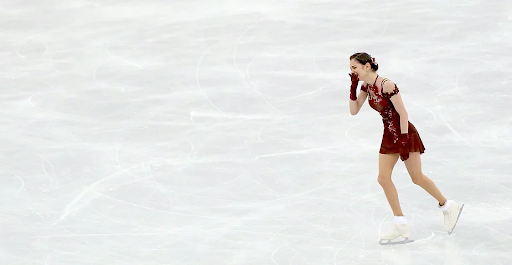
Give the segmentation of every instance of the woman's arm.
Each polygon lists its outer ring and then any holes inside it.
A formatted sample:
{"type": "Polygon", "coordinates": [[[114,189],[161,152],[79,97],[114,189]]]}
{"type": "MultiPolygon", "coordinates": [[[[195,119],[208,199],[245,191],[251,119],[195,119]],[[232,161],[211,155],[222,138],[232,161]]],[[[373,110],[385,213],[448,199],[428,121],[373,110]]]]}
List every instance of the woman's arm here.
{"type": "MultiPolygon", "coordinates": [[[[350,100],[349,104],[350,108],[350,111],[351,115],[356,115],[364,104],[365,100],[366,101],[368,93],[362,90],[361,89],[358,95],[357,100],[350,100]]],[[[363,87],[367,84],[363,83],[362,87],[363,87]]]]}
{"type": "MultiPolygon", "coordinates": [[[[394,95],[390,97],[390,99],[395,109],[399,115],[400,117],[400,125],[401,133],[403,134],[408,133],[408,114],[405,107],[400,94],[399,92],[394,95]]],[[[383,92],[383,93],[392,94],[395,92],[396,87],[394,83],[389,80],[388,81],[384,83],[383,92]]]]}

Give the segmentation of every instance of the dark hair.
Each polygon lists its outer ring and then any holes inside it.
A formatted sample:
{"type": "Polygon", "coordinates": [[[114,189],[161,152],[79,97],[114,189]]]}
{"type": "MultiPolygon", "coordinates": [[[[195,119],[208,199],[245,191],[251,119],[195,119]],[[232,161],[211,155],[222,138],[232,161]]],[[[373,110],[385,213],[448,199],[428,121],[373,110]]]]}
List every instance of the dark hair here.
{"type": "Polygon", "coordinates": [[[350,60],[354,59],[356,60],[363,65],[366,65],[368,62],[373,70],[376,71],[378,70],[378,65],[375,61],[375,58],[371,57],[368,53],[362,52],[358,52],[360,53],[356,53],[350,56],[350,60]]]}

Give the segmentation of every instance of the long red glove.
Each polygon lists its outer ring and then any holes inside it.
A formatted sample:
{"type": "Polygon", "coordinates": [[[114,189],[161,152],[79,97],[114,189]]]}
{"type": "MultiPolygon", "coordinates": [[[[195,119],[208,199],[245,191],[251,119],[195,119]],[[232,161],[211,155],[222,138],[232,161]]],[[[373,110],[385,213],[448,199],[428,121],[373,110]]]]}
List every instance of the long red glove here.
{"type": "Polygon", "coordinates": [[[400,135],[399,140],[400,150],[399,148],[400,156],[400,157],[402,161],[406,161],[409,157],[409,135],[408,133],[404,133],[400,135]]]}
{"type": "Polygon", "coordinates": [[[358,100],[357,99],[356,92],[358,85],[359,80],[358,76],[354,73],[349,73],[349,75],[351,79],[350,99],[354,101],[358,100]]]}

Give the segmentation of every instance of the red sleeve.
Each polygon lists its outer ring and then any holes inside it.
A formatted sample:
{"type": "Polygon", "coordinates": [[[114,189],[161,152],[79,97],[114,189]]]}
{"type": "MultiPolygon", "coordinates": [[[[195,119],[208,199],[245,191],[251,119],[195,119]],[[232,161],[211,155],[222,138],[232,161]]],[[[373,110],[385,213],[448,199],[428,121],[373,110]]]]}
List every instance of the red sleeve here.
{"type": "Polygon", "coordinates": [[[399,91],[399,90],[397,86],[396,85],[395,83],[395,87],[394,89],[391,93],[387,93],[383,91],[382,92],[382,93],[385,98],[390,98],[400,92],[399,91]]]}
{"type": "Polygon", "coordinates": [[[361,91],[363,91],[367,93],[368,93],[368,85],[362,85],[361,87],[361,91]]]}
{"type": "Polygon", "coordinates": [[[384,80],[383,78],[381,85],[382,93],[383,97],[388,98],[390,98],[398,93],[399,93],[399,89],[397,88],[396,84],[394,84],[395,86],[394,90],[390,93],[387,93],[383,91],[384,85],[385,82],[389,80],[386,77],[384,80]]]}

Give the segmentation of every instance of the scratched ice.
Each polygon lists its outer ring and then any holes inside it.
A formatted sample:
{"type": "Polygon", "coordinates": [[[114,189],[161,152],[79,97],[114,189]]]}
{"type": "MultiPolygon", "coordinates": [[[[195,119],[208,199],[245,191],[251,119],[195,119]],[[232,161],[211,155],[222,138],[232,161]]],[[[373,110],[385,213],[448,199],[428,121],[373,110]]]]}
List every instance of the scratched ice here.
{"type": "Polygon", "coordinates": [[[511,258],[512,144],[512,2],[507,0],[398,1],[285,1],[203,1],[107,1],[81,0],[19,1],[7,0],[0,3],[2,38],[0,53],[1,70],[0,139],[1,146],[0,189],[0,265],[109,265],[140,264],[206,265],[405,264],[511,264],[511,258]],[[377,155],[382,129],[380,116],[366,105],[358,116],[350,116],[348,109],[348,55],[365,50],[378,58],[380,73],[396,82],[401,90],[411,120],[418,128],[427,148],[422,167],[447,196],[467,203],[454,235],[446,236],[436,202],[411,182],[402,163],[398,164],[393,174],[404,210],[412,226],[413,245],[383,247],[377,244],[379,231],[391,224],[391,213],[377,180],[377,155]]]}

